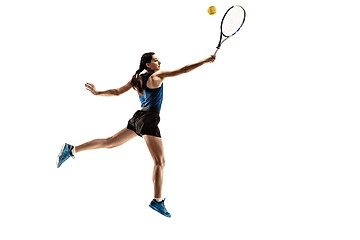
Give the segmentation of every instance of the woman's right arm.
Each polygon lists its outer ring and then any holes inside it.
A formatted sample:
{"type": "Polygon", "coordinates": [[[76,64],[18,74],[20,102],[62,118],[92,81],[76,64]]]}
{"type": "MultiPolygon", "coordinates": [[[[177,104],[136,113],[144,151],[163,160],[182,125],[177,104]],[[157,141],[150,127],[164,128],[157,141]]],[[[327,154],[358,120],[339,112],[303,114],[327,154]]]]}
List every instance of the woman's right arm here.
{"type": "Polygon", "coordinates": [[[95,95],[106,96],[118,96],[126,92],[131,89],[131,81],[128,82],[128,83],[121,87],[116,89],[112,89],[104,91],[97,91],[94,85],[90,83],[86,83],[85,86],[87,90],[91,92],[91,93],[95,95]]]}

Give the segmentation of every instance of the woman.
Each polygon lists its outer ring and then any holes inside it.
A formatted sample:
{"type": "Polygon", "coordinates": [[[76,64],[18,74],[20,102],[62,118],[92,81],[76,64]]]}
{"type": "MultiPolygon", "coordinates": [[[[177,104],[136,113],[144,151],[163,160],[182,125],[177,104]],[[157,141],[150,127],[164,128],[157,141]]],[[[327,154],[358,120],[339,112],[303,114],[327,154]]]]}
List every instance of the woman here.
{"type": "Polygon", "coordinates": [[[158,124],[160,120],[159,113],[160,113],[163,96],[163,82],[165,78],[172,77],[191,71],[199,67],[205,63],[212,62],[216,59],[214,55],[195,63],[190,64],[176,70],[170,71],[159,71],[161,63],[153,52],[142,54],[139,68],[129,82],[123,86],[117,89],[113,89],[105,91],[97,91],[94,85],[88,83],[84,86],[94,95],[107,96],[117,96],[122,94],[133,88],[138,92],[142,109],[137,111],[129,121],[127,127],[118,132],[113,136],[106,139],[96,139],[77,146],[73,146],[66,143],[63,146],[57,160],[58,169],[70,156],[73,157],[77,153],[87,150],[103,148],[113,148],[121,145],[138,135],[143,137],[154,161],[153,175],[154,193],[154,198],[150,204],[151,208],[168,217],[172,217],[166,209],[162,197],[162,190],[163,176],[165,161],[162,141],[158,124]],[[145,70],[147,71],[143,74],[140,74],[145,70]]]}

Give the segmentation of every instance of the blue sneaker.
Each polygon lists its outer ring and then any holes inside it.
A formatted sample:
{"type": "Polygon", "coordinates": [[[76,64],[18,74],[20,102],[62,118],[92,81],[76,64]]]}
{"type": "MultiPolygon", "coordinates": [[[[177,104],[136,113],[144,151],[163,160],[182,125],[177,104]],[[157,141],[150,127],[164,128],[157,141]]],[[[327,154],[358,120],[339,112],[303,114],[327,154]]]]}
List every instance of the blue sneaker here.
{"type": "Polygon", "coordinates": [[[57,161],[57,168],[59,168],[67,159],[71,157],[76,158],[71,154],[71,150],[75,147],[66,143],[65,143],[62,148],[58,156],[57,161]]]}
{"type": "Polygon", "coordinates": [[[171,215],[166,209],[164,203],[165,199],[161,202],[160,203],[158,202],[154,199],[153,199],[149,206],[156,211],[160,213],[165,216],[170,218],[171,216],[171,215]]]}

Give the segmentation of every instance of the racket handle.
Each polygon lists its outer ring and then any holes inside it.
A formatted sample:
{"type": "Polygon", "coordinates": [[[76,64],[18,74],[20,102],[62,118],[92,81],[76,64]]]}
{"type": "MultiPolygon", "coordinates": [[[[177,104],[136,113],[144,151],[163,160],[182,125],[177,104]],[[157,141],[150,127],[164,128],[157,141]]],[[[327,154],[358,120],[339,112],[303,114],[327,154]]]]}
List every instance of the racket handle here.
{"type": "Polygon", "coordinates": [[[216,55],[219,49],[218,47],[213,55],[216,55]]]}

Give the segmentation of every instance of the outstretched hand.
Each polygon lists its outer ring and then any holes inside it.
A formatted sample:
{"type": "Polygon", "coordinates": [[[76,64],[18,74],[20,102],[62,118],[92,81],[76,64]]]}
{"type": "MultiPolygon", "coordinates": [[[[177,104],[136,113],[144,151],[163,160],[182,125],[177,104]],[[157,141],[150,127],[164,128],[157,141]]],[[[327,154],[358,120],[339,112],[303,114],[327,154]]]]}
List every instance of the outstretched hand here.
{"type": "Polygon", "coordinates": [[[86,89],[92,93],[92,94],[97,95],[98,95],[98,92],[93,84],[89,83],[86,83],[85,85],[86,89]]]}
{"type": "Polygon", "coordinates": [[[216,55],[212,55],[204,60],[206,61],[204,62],[210,62],[211,63],[215,61],[216,57],[216,55]]]}

